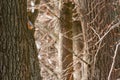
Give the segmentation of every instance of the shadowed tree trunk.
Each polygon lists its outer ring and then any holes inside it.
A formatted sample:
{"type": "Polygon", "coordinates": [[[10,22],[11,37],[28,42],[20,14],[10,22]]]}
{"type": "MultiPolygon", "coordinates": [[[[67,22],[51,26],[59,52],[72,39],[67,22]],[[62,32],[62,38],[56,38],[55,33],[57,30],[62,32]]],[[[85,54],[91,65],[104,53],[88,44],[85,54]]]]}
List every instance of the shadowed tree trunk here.
{"type": "Polygon", "coordinates": [[[80,57],[82,56],[83,43],[82,36],[81,24],[80,21],[74,21],[73,24],[73,48],[74,54],[73,58],[74,64],[73,62],[74,66],[74,80],[81,80],[81,62],[79,58],[80,57]]]}
{"type": "Polygon", "coordinates": [[[29,30],[27,27],[27,1],[25,0],[0,0],[0,80],[41,80],[40,71],[39,63],[38,61],[36,48],[34,40],[33,31],[29,30]]]}
{"type": "Polygon", "coordinates": [[[62,80],[73,80],[73,74],[72,76],[73,70],[73,65],[72,67],[73,63],[73,53],[71,52],[72,48],[72,39],[71,41],[72,35],[72,30],[71,32],[72,28],[72,3],[68,0],[69,1],[65,0],[67,1],[63,1],[62,10],[61,8],[60,17],[61,21],[60,23],[60,27],[59,42],[59,51],[58,56],[59,54],[59,64],[60,74],[59,79],[62,80]]]}

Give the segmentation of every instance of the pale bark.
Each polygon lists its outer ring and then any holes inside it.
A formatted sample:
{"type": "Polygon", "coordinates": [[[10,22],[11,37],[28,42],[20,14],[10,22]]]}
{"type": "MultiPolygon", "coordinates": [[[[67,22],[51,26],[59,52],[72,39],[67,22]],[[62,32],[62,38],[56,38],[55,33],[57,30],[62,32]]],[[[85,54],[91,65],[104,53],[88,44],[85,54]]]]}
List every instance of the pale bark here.
{"type": "Polygon", "coordinates": [[[79,9],[80,15],[80,19],[82,28],[83,40],[84,45],[83,52],[83,57],[82,58],[85,62],[86,60],[86,63],[82,62],[81,61],[82,71],[82,79],[80,80],[90,80],[90,78],[89,78],[91,74],[89,73],[91,73],[90,70],[90,65],[87,65],[90,64],[90,60],[91,58],[89,53],[88,44],[87,40],[88,42],[87,37],[87,33],[88,35],[87,30],[88,30],[87,27],[88,18],[86,16],[87,11],[88,13],[87,8],[88,4],[89,6],[88,2],[90,1],[85,0],[81,0],[79,1],[80,11],[79,9]],[[86,64],[87,62],[88,64],[86,64]]]}

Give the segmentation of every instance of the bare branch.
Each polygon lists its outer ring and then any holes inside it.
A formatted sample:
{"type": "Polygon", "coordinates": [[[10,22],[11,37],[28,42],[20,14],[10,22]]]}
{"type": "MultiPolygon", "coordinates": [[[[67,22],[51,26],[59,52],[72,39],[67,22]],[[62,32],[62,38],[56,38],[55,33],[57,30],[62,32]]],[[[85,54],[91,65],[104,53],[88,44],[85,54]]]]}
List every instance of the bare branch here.
{"type": "Polygon", "coordinates": [[[94,44],[96,45],[103,40],[108,33],[112,30],[120,25],[120,20],[119,22],[112,26],[110,25],[111,26],[109,30],[99,39],[99,41],[94,44]]]}
{"type": "Polygon", "coordinates": [[[111,75],[114,67],[115,61],[115,59],[117,55],[118,48],[120,44],[120,39],[119,42],[116,46],[114,53],[113,60],[110,71],[108,76],[108,80],[110,80],[111,75]]]}

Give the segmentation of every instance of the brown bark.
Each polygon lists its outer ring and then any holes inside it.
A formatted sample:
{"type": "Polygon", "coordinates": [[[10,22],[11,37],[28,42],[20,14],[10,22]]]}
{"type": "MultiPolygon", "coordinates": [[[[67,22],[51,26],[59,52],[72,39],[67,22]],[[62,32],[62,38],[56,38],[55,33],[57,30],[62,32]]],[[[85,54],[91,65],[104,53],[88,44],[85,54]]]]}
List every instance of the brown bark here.
{"type": "Polygon", "coordinates": [[[27,25],[27,1],[25,0],[13,0],[15,1],[7,0],[1,0],[0,3],[1,12],[0,23],[0,80],[41,80],[40,73],[39,63],[38,63],[36,47],[34,41],[33,33],[32,32],[28,30],[27,25]]]}
{"type": "Polygon", "coordinates": [[[74,64],[73,62],[74,66],[74,80],[81,80],[81,62],[79,58],[79,57],[83,56],[82,55],[83,50],[82,52],[83,49],[83,43],[82,36],[83,38],[82,33],[81,25],[80,21],[74,21],[73,24],[73,48],[74,54],[73,58],[74,64]]]}
{"type": "Polygon", "coordinates": [[[81,80],[92,80],[90,78],[91,74],[90,65],[89,66],[91,58],[90,56],[88,42],[87,36],[88,34],[87,30],[88,32],[87,24],[88,20],[89,20],[87,16],[86,15],[88,12],[88,6],[90,1],[86,0],[80,0],[79,3],[79,11],[81,24],[83,37],[83,46],[84,44],[83,50],[83,54],[82,58],[85,62],[82,61],[81,64],[81,71],[82,69],[81,74],[81,80]]]}
{"type": "MultiPolygon", "coordinates": [[[[79,13],[83,14],[81,18],[83,23],[83,28],[87,27],[83,31],[85,30],[85,33],[82,34],[84,34],[86,38],[83,40],[85,41],[87,40],[88,41],[87,46],[85,49],[88,47],[88,55],[85,53],[90,61],[91,63],[90,67],[86,67],[87,69],[84,68],[82,69],[86,71],[82,73],[84,78],[81,80],[107,80],[111,67],[112,61],[113,60],[112,58],[114,54],[116,44],[114,43],[117,42],[120,38],[120,34],[119,36],[120,30],[118,27],[117,27],[109,32],[101,42],[101,45],[99,51],[96,51],[99,49],[98,45],[99,44],[95,45],[97,41],[99,41],[98,35],[95,34],[98,34],[101,38],[112,25],[110,26],[111,23],[116,19],[115,23],[114,24],[118,22],[116,17],[117,15],[115,14],[117,14],[115,10],[115,6],[113,6],[114,1],[110,0],[105,0],[107,1],[102,0],[98,0],[93,2],[92,0],[89,1],[85,0],[81,0],[81,5],[80,10],[81,12],[79,13]],[[96,56],[96,60],[95,58],[96,56]],[[96,33],[95,32],[96,30],[96,33]],[[91,39],[93,40],[90,40],[91,39]],[[96,53],[97,52],[97,55],[96,53]]],[[[120,67],[119,62],[120,55],[118,53],[119,53],[119,49],[118,49],[117,58],[116,56],[115,62],[116,62],[114,66],[113,72],[110,79],[112,80],[116,80],[116,77],[112,75],[116,74],[115,72],[114,74],[114,69],[115,69],[120,67]]],[[[85,65],[82,65],[82,67],[85,67],[85,65]]],[[[88,60],[84,58],[86,61],[88,60]]],[[[85,48],[85,43],[84,46],[85,48]]]]}
{"type": "MultiPolygon", "coordinates": [[[[120,35],[117,35],[120,33],[120,29],[116,27],[117,28],[115,28],[108,33],[105,37],[102,42],[102,45],[105,44],[99,51],[96,57],[97,59],[96,58],[95,69],[94,76],[93,80],[99,79],[100,80],[107,80],[108,78],[109,73],[111,68],[111,65],[113,60],[112,56],[113,57],[115,53],[114,53],[116,45],[118,44],[115,44],[116,41],[117,43],[120,38],[120,35]]],[[[112,0],[107,1],[103,2],[105,3],[105,6],[99,14],[100,14],[97,19],[96,21],[97,23],[96,27],[97,25],[99,29],[99,33],[103,31],[102,30],[108,31],[107,30],[107,29],[111,23],[116,19],[115,25],[118,22],[116,17],[117,15],[116,16],[116,11],[114,11],[114,7],[115,8],[112,4],[113,3],[112,0]],[[101,24],[99,24],[100,19],[104,20],[105,21],[101,24]],[[110,4],[112,5],[109,5],[110,4]]],[[[119,68],[120,68],[120,64],[119,66],[120,61],[119,60],[120,56],[119,51],[120,53],[120,49],[118,49],[117,54],[117,56],[115,60],[115,64],[113,70],[113,72],[114,72],[114,69],[119,68]]],[[[116,78],[114,74],[116,73],[113,73],[112,72],[111,78],[110,76],[110,80],[116,80],[117,76],[116,78]]],[[[98,11],[97,8],[95,13],[98,14],[98,11]]],[[[98,9],[99,9],[103,6],[100,5],[98,9]]],[[[103,32],[102,35],[102,37],[104,33],[105,35],[105,32],[103,32]]],[[[110,26],[111,28],[112,26],[112,25],[110,26]]]]}
{"type": "Polygon", "coordinates": [[[68,2],[63,4],[62,9],[60,15],[61,22],[60,23],[60,28],[61,32],[60,30],[59,41],[59,54],[58,52],[59,58],[59,66],[61,70],[60,71],[61,75],[60,76],[60,80],[73,80],[73,74],[72,76],[73,70],[73,65],[72,67],[73,63],[73,55],[71,51],[72,49],[72,39],[71,41],[72,35],[72,30],[71,32],[72,28],[72,3],[68,1],[68,2]]]}

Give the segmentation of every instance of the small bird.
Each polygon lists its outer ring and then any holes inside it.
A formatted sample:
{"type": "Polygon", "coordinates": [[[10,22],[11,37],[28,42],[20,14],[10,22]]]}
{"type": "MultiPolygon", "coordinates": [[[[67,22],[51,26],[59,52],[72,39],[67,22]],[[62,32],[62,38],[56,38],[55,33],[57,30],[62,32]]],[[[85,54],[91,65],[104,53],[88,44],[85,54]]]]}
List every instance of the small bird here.
{"type": "Polygon", "coordinates": [[[28,19],[27,25],[29,30],[35,29],[34,28],[34,26],[30,20],[28,19]]]}

